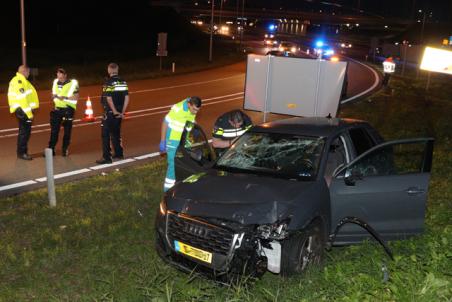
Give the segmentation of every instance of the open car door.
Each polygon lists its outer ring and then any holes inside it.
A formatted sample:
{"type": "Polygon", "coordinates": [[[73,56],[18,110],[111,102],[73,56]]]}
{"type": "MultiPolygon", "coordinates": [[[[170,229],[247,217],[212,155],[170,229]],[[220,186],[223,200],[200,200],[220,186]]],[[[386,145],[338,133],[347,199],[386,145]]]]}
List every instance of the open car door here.
{"type": "Polygon", "coordinates": [[[216,159],[215,153],[212,149],[205,134],[199,125],[188,122],[184,127],[184,131],[181,138],[180,143],[176,152],[175,160],[176,178],[177,181],[183,180],[189,176],[196,173],[202,172],[211,167],[216,159]]]}
{"type": "MultiPolygon", "coordinates": [[[[432,159],[434,139],[430,138],[421,138],[408,140],[399,140],[380,144],[362,154],[334,175],[330,189],[332,221],[332,230],[345,217],[356,217],[364,221],[377,231],[382,238],[386,240],[402,239],[422,232],[424,228],[424,221],[432,159]]],[[[336,244],[346,244],[360,241],[371,236],[365,230],[355,224],[346,224],[336,236],[336,244]]]]}

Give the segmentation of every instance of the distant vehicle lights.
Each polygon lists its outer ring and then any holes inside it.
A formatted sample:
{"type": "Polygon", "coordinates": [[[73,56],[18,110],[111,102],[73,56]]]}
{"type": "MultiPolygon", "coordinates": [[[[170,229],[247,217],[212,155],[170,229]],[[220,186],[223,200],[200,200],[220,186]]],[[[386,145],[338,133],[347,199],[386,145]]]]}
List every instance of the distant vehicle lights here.
{"type": "Polygon", "coordinates": [[[335,54],[333,53],[335,53],[333,49],[328,49],[326,51],[325,49],[324,55],[326,56],[330,56],[335,54]]]}
{"type": "Polygon", "coordinates": [[[352,44],[350,43],[342,43],[340,44],[341,48],[352,48],[352,44]]]}

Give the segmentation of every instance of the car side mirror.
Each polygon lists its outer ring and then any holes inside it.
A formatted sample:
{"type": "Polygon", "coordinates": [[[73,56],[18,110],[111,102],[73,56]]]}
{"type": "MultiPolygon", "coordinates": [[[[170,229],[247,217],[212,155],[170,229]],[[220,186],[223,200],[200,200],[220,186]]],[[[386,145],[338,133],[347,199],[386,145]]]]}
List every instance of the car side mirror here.
{"type": "Polygon", "coordinates": [[[344,181],[347,186],[355,186],[357,180],[359,180],[363,179],[363,175],[359,169],[353,168],[349,169],[347,169],[345,173],[344,181]]]}
{"type": "Polygon", "coordinates": [[[201,162],[203,154],[201,149],[195,149],[191,151],[189,151],[189,153],[190,157],[194,160],[198,162],[201,162]]]}

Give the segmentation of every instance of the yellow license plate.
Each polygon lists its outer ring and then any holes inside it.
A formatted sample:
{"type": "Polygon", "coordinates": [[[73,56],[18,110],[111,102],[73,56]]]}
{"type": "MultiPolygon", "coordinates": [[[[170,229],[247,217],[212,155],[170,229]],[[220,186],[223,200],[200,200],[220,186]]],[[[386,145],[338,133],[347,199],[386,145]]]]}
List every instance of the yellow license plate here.
{"type": "Polygon", "coordinates": [[[189,245],[176,240],[174,240],[174,242],[175,250],[181,253],[200,260],[206,262],[210,264],[212,261],[212,253],[204,251],[200,249],[193,247],[189,245]]]}

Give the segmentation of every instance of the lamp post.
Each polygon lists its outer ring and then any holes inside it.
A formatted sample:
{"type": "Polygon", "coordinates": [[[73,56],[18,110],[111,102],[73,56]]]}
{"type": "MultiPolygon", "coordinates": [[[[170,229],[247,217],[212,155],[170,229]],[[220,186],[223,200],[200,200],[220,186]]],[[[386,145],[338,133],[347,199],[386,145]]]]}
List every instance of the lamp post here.
{"type": "Polygon", "coordinates": [[[211,13],[210,30],[210,35],[209,52],[209,62],[212,62],[212,56],[213,42],[214,20],[214,1],[216,0],[211,0],[212,4],[211,9],[211,13]]]}
{"type": "Polygon", "coordinates": [[[21,41],[22,59],[22,65],[26,65],[26,49],[25,30],[25,21],[24,4],[24,0],[20,0],[20,4],[21,30],[21,35],[22,39],[21,41]]]}
{"type": "Polygon", "coordinates": [[[245,23],[244,20],[244,12],[245,4],[245,0],[242,0],[242,7],[241,20],[240,24],[241,23],[240,40],[240,49],[242,48],[243,36],[245,23]]]}
{"type": "MultiPolygon", "coordinates": [[[[426,9],[422,10],[423,15],[422,20],[421,30],[420,34],[420,38],[419,45],[422,46],[423,42],[424,30],[425,28],[426,14],[425,10],[426,9]]],[[[416,79],[418,79],[420,75],[420,67],[418,66],[416,73],[416,79]]],[[[430,74],[429,72],[429,76],[430,78],[430,74]]]]}
{"type": "Polygon", "coordinates": [[[219,20],[219,26],[221,26],[222,22],[222,16],[223,4],[224,0],[220,0],[220,5],[219,20]]]}
{"type": "Polygon", "coordinates": [[[407,59],[407,49],[409,42],[406,40],[405,39],[402,43],[403,51],[403,59],[402,72],[402,76],[406,75],[405,74],[405,71],[407,59]]]}

